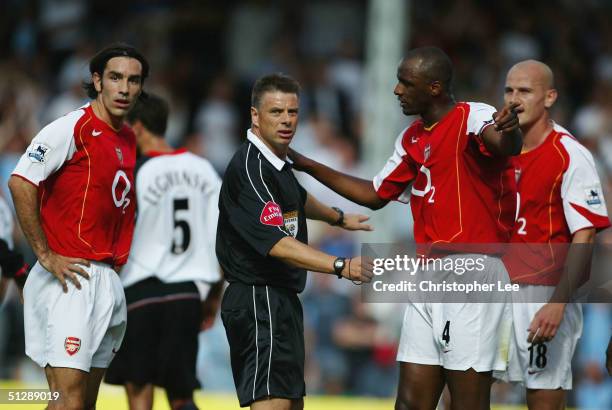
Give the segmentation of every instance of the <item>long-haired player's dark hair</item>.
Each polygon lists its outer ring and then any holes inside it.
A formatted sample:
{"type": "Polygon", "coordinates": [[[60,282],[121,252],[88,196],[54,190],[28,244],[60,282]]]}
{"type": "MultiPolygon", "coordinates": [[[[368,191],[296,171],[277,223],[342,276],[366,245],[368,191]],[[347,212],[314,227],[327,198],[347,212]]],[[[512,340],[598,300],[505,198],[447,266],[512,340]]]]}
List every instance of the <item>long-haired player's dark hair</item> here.
{"type": "MultiPolygon", "coordinates": [[[[96,72],[102,79],[104,71],[109,60],[115,57],[128,57],[136,59],[140,62],[142,67],[141,79],[142,85],[149,74],[149,64],[145,57],[135,48],[125,43],[115,43],[106,47],[100,51],[90,60],[89,69],[92,76],[96,72]]],[[[83,88],[86,92],[89,98],[93,99],[97,98],[98,92],[95,88],[93,81],[88,82],[83,82],[83,88]]],[[[146,94],[142,91],[139,98],[146,98],[146,94]]]]}

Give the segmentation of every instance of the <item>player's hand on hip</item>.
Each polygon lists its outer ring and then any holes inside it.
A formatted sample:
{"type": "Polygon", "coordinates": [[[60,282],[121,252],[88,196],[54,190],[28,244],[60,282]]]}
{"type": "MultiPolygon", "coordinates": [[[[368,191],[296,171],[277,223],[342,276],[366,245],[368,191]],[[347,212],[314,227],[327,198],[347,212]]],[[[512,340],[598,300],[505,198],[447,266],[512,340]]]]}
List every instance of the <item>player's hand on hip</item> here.
{"type": "Polygon", "coordinates": [[[343,223],[341,228],[351,231],[361,230],[364,231],[372,231],[374,230],[372,226],[368,224],[364,224],[364,222],[368,221],[369,217],[365,215],[359,214],[345,214],[343,223]]]}
{"type": "Polygon", "coordinates": [[[501,133],[512,132],[519,128],[519,123],[518,116],[516,110],[519,105],[516,101],[508,105],[504,106],[502,110],[493,114],[494,126],[497,131],[501,133]]]}
{"type": "Polygon", "coordinates": [[[289,158],[292,162],[292,168],[299,171],[306,171],[306,168],[310,162],[309,158],[299,153],[291,148],[289,148],[287,153],[289,158]]]}
{"type": "Polygon", "coordinates": [[[348,260],[342,272],[342,276],[354,282],[362,282],[369,283],[373,275],[373,262],[371,258],[363,257],[355,257],[348,260]]]}
{"type": "Polygon", "coordinates": [[[565,303],[548,303],[541,308],[536,313],[528,329],[529,333],[527,340],[530,343],[537,344],[547,342],[553,339],[563,318],[565,307],[565,303]]]}
{"type": "Polygon", "coordinates": [[[77,276],[78,275],[86,279],[89,279],[89,274],[84,270],[82,266],[90,266],[90,261],[81,258],[65,257],[50,250],[38,259],[39,261],[44,268],[55,276],[61,283],[64,293],[68,292],[67,280],[70,280],[75,285],[77,289],[81,290],[81,285],[77,276]]]}

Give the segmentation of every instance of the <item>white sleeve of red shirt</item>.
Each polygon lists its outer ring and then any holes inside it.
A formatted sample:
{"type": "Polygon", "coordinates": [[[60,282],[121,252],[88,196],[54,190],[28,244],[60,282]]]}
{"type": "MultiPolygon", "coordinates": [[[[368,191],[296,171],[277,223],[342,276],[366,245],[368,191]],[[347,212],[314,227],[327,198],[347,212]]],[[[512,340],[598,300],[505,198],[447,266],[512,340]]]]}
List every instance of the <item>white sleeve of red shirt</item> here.
{"type": "Polygon", "coordinates": [[[411,184],[417,174],[418,170],[415,164],[408,155],[402,144],[405,132],[408,130],[408,127],[401,131],[395,142],[394,152],[388,160],[382,170],[374,177],[373,182],[374,188],[380,198],[388,200],[396,200],[404,203],[408,203],[410,199],[410,192],[411,184]]]}
{"type": "Polygon", "coordinates": [[[485,129],[494,123],[493,115],[496,111],[496,109],[488,104],[476,102],[468,102],[470,110],[467,122],[466,134],[469,136],[473,136],[478,144],[480,153],[487,157],[491,157],[492,155],[487,148],[481,136],[485,129]]]}
{"type": "Polygon", "coordinates": [[[561,188],[561,194],[566,222],[572,234],[582,229],[589,228],[603,229],[610,226],[606,205],[601,184],[592,155],[587,149],[570,136],[564,135],[560,140],[569,157],[569,165],[563,176],[561,188]]]}
{"type": "Polygon", "coordinates": [[[84,111],[79,109],[68,114],[58,119],[44,127],[34,138],[25,152],[20,159],[13,173],[26,179],[37,186],[60,168],[66,161],[70,160],[76,151],[76,147],[74,139],[74,131],[76,123],[82,116],[84,111]]]}
{"type": "Polygon", "coordinates": [[[469,102],[468,104],[470,108],[467,124],[467,133],[477,135],[475,136],[480,136],[484,130],[484,129],[493,124],[493,115],[496,111],[496,109],[488,104],[476,102],[469,102]]]}

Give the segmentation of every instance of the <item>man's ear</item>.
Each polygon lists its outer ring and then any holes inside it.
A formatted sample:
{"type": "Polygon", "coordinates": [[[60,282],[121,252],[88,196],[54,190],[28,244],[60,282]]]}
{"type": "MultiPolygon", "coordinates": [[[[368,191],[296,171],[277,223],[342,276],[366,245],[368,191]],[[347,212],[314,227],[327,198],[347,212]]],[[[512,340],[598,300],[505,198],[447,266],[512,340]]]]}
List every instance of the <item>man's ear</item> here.
{"type": "Polygon", "coordinates": [[[251,107],[250,111],[251,115],[251,120],[252,126],[257,127],[259,127],[259,115],[258,111],[255,107],[251,107]]]}
{"type": "Polygon", "coordinates": [[[442,92],[442,83],[441,85],[440,81],[433,81],[430,85],[430,91],[431,95],[435,97],[439,96],[442,92]]]}
{"type": "Polygon", "coordinates": [[[94,74],[93,72],[92,78],[93,84],[97,92],[100,93],[102,90],[102,78],[99,73],[95,72],[94,74]]]}
{"type": "Polygon", "coordinates": [[[546,91],[544,104],[547,109],[551,108],[554,104],[555,103],[558,96],[558,93],[556,89],[550,89],[546,91]]]}

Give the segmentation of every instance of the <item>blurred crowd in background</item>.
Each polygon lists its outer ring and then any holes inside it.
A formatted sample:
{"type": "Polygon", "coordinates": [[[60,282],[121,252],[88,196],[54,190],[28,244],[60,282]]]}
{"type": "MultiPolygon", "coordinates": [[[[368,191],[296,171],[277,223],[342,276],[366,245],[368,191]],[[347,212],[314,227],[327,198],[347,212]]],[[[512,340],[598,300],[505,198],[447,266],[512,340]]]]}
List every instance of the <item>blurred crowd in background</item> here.
{"type": "MultiPolygon", "coordinates": [[[[345,173],[359,173],[364,120],[364,63],[368,0],[257,1],[131,0],[112,2],[97,0],[1,0],[0,7],[0,177],[5,198],[7,178],[31,139],[45,124],[88,102],[80,84],[89,77],[88,61],[98,48],[118,39],[141,49],[153,67],[144,88],[169,100],[171,115],[167,137],[172,146],[185,146],[209,159],[220,174],[244,137],[249,124],[250,89],[257,76],[277,70],[292,75],[301,82],[300,123],[293,147],[345,173]]],[[[553,110],[555,120],[570,130],[595,155],[607,192],[612,192],[612,32],[612,2],[605,0],[514,1],[458,0],[412,1],[407,11],[408,37],[396,39],[408,48],[433,44],[447,51],[455,65],[455,96],[461,101],[484,101],[501,108],[505,73],[512,63],[534,57],[551,65],[560,97],[553,110]]],[[[394,305],[375,314],[360,301],[359,288],[329,275],[312,274],[303,296],[307,346],[307,385],[310,393],[391,396],[395,393],[397,375],[395,353],[403,308],[394,305]]],[[[575,388],[569,402],[582,408],[612,408],[612,380],[604,374],[603,357],[612,324],[610,305],[585,306],[585,328],[575,359],[575,388]]],[[[0,312],[0,379],[37,377],[24,355],[21,306],[14,296],[0,312]]],[[[219,322],[211,332],[203,334],[198,369],[205,389],[229,390],[233,389],[225,336],[219,322]]],[[[310,242],[330,253],[349,256],[356,253],[357,237],[319,224],[311,228],[310,242]]],[[[304,177],[303,185],[326,203],[352,210],[360,210],[304,177]]],[[[494,401],[511,403],[523,401],[521,389],[495,387],[494,401]]],[[[389,242],[411,240],[409,228],[389,233],[389,242]]],[[[391,149],[395,135],[380,135],[380,140],[391,149]]],[[[612,244],[612,232],[604,232],[599,239],[612,244]]],[[[27,252],[24,240],[17,237],[19,246],[27,252]]],[[[400,216],[409,220],[408,206],[400,216]]],[[[389,76],[395,76],[395,67],[389,67],[389,76]]]]}

